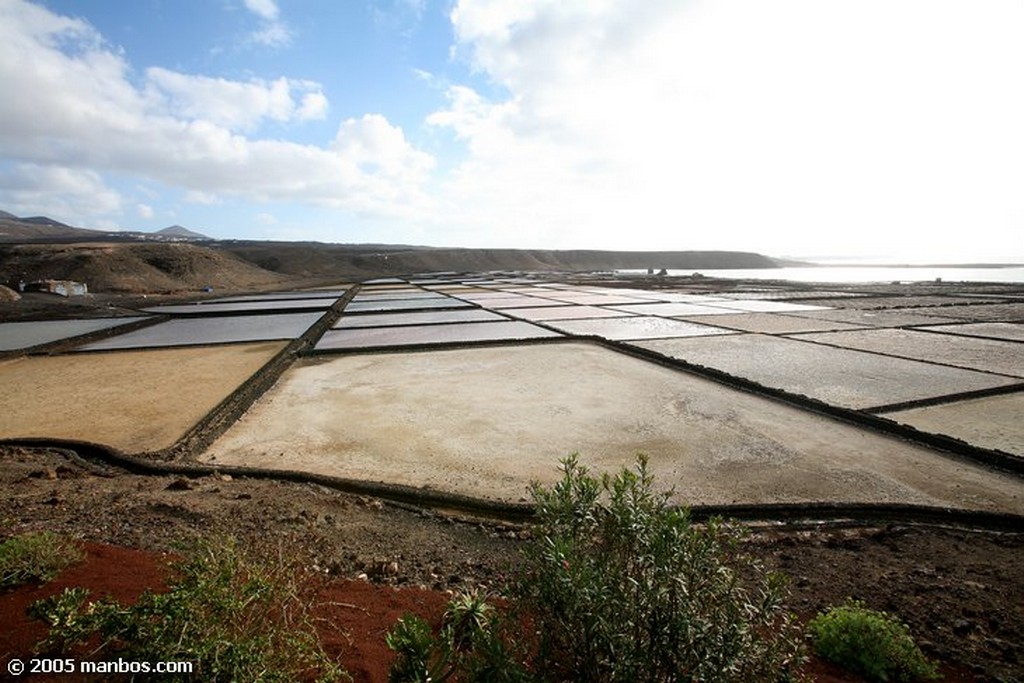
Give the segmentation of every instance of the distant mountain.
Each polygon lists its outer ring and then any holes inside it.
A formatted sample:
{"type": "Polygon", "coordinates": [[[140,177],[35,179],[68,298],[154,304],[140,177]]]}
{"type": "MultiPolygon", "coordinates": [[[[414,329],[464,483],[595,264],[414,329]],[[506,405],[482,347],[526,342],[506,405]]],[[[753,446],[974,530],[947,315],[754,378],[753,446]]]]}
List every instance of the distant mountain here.
{"type": "Polygon", "coordinates": [[[180,225],[174,225],[152,233],[159,236],[199,240],[210,240],[211,238],[202,234],[188,229],[180,225]]]}
{"type": "Polygon", "coordinates": [[[29,240],[84,239],[100,239],[108,233],[69,226],[51,218],[43,216],[38,216],[22,218],[5,211],[0,211],[0,242],[15,242],[29,240]]]}
{"type": "Polygon", "coordinates": [[[55,241],[135,241],[152,242],[211,241],[210,237],[178,225],[174,225],[152,233],[126,230],[114,232],[81,228],[68,225],[46,216],[19,217],[9,212],[0,210],[0,243],[22,242],[55,241]]]}
{"type": "Polygon", "coordinates": [[[46,216],[34,216],[32,217],[25,217],[18,219],[22,222],[36,225],[45,226],[53,228],[79,230],[79,229],[60,222],[46,216]]]}

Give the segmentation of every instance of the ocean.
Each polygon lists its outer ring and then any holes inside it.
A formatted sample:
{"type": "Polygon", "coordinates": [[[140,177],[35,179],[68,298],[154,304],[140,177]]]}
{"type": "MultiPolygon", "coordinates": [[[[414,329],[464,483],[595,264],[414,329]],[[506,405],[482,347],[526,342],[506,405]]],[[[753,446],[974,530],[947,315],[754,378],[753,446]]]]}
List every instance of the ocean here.
{"type": "MultiPolygon", "coordinates": [[[[993,266],[959,267],[933,266],[809,266],[805,267],[787,267],[768,269],[744,269],[668,270],[668,274],[674,276],[692,275],[696,272],[708,277],[742,279],[786,280],[802,282],[842,283],[852,284],[856,283],[933,282],[940,279],[944,282],[995,282],[1024,283],[1024,266],[993,266]]],[[[624,274],[640,274],[647,271],[640,270],[617,271],[624,274]]]]}

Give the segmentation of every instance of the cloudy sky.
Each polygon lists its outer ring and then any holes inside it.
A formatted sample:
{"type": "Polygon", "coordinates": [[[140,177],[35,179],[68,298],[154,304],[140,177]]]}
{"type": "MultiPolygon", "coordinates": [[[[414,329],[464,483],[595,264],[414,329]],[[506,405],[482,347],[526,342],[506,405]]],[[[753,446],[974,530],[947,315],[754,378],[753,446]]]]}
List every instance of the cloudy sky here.
{"type": "Polygon", "coordinates": [[[1018,0],[334,0],[0,0],[0,208],[19,215],[45,215],[86,228],[155,230],[178,223],[214,237],[508,247],[628,249],[739,249],[779,256],[956,261],[1024,261],[1024,2],[1018,0]]]}

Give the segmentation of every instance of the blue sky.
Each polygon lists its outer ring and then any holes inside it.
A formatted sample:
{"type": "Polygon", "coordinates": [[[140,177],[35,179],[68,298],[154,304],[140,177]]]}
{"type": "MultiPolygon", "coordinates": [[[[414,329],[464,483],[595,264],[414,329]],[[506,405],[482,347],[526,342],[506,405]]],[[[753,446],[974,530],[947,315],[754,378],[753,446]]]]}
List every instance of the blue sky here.
{"type": "Polygon", "coordinates": [[[1024,4],[1017,0],[643,0],[134,0],[0,0],[0,204],[0,209],[96,228],[154,230],[178,223],[218,238],[404,243],[444,246],[620,249],[737,249],[782,256],[941,261],[1024,261],[1024,4]]]}

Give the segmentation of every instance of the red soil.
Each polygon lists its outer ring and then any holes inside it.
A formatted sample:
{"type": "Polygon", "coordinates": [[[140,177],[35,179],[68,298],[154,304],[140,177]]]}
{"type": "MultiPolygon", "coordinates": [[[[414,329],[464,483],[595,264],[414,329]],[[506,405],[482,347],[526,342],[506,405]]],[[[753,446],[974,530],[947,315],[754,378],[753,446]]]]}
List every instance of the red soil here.
{"type": "MultiPolygon", "coordinates": [[[[405,612],[415,613],[436,624],[440,619],[447,597],[443,592],[376,585],[365,581],[337,580],[325,587],[317,617],[330,626],[321,631],[321,638],[327,653],[338,657],[357,683],[382,683],[387,681],[388,668],[393,657],[384,640],[384,635],[405,612]]],[[[32,654],[34,645],[46,635],[44,623],[29,618],[25,612],[33,602],[57,594],[66,588],[79,586],[89,588],[94,598],[109,596],[124,603],[131,603],[146,589],[162,586],[166,577],[167,556],[95,543],[83,543],[86,560],[66,570],[54,580],[42,586],[24,586],[0,594],[0,681],[8,679],[7,664],[13,657],[28,661],[32,654]]],[[[20,681],[60,681],[64,683],[86,679],[67,675],[36,676],[19,676],[20,681]]]]}
{"type": "MultiPolygon", "coordinates": [[[[42,586],[23,586],[0,594],[0,680],[70,683],[89,679],[78,676],[62,675],[9,677],[5,667],[12,658],[30,659],[34,645],[46,635],[45,625],[26,616],[26,609],[35,601],[58,593],[65,588],[79,586],[89,588],[94,597],[109,596],[126,603],[135,600],[146,588],[158,588],[165,583],[168,555],[94,543],[82,543],[86,556],[84,561],[66,570],[54,580],[42,586]]],[[[320,632],[326,652],[338,658],[357,683],[385,683],[393,656],[383,640],[385,635],[404,613],[421,615],[436,627],[439,623],[447,598],[444,592],[410,588],[399,588],[355,580],[334,580],[326,586],[318,616],[329,626],[320,632]]],[[[807,670],[810,680],[831,683],[853,682],[861,680],[827,663],[812,659],[807,670]]],[[[944,668],[944,680],[954,682],[975,680],[967,671],[944,668]]]]}

